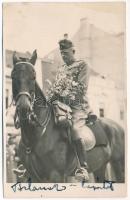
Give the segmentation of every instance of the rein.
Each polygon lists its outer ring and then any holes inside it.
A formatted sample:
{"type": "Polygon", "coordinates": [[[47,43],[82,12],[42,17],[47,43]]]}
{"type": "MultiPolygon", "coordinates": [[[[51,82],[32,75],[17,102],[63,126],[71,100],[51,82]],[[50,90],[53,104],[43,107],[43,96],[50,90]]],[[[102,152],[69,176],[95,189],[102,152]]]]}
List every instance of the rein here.
{"type": "MultiPolygon", "coordinates": [[[[27,112],[27,116],[26,119],[23,120],[28,120],[29,123],[34,125],[35,124],[41,127],[43,127],[43,130],[41,136],[45,133],[46,129],[51,117],[51,106],[48,106],[48,108],[45,120],[41,122],[39,120],[37,116],[34,111],[34,102],[36,101],[35,96],[36,95],[31,95],[27,92],[23,92],[25,91],[21,92],[16,96],[16,101],[18,101],[19,97],[22,95],[26,95],[29,99],[31,103],[31,110],[28,114],[27,112]]],[[[14,118],[14,122],[16,129],[20,128],[20,126],[19,111],[17,107],[16,110],[14,118]]],[[[42,108],[45,107],[40,105],[41,109],[42,108]]]]}
{"type": "MultiPolygon", "coordinates": [[[[26,118],[27,121],[28,119],[28,123],[32,124],[33,125],[37,126],[37,125],[43,128],[42,130],[41,137],[43,136],[46,131],[48,124],[51,118],[51,106],[48,106],[47,112],[44,120],[40,122],[37,116],[34,111],[34,103],[36,99],[35,98],[35,97],[32,99],[30,94],[27,92],[20,92],[17,96],[17,101],[18,99],[21,95],[24,95],[28,96],[31,101],[31,110],[28,114],[26,118]]],[[[14,118],[14,123],[16,129],[20,128],[20,125],[19,112],[17,107],[16,110],[14,118]]],[[[22,144],[25,149],[27,155],[31,154],[32,150],[33,149],[29,146],[26,146],[23,142],[22,140],[22,144]]],[[[38,176],[37,172],[34,173],[38,176]]],[[[46,107],[44,106],[39,106],[42,107],[46,107]]],[[[32,170],[35,171],[35,169],[32,170]]]]}
{"type": "MultiPolygon", "coordinates": [[[[40,115],[38,116],[35,111],[36,107],[39,106],[41,110],[42,109],[44,108],[43,104],[37,105],[36,98],[40,93],[41,98],[45,99],[42,96],[42,91],[38,90],[40,89],[36,82],[37,88],[33,93],[30,93],[26,91],[22,91],[17,94],[14,99],[15,101],[16,108],[14,118],[14,124],[16,129],[20,128],[24,120],[28,125],[32,126],[32,128],[37,126],[41,127],[41,132],[40,137],[42,137],[46,131],[48,125],[51,118],[51,107],[50,103],[47,103],[46,109],[44,109],[43,118],[45,119],[41,119],[40,115]],[[22,119],[22,116],[20,112],[20,105],[17,104],[18,100],[22,95],[26,96],[30,102],[30,109],[25,114],[25,118],[22,119]]],[[[36,157],[35,151],[33,151],[33,147],[29,142],[29,145],[26,145],[23,140],[21,140],[21,144],[23,147],[26,154],[26,159],[28,160],[29,166],[35,176],[40,182],[42,181],[37,170],[34,165],[34,154],[36,157]]],[[[18,62],[14,65],[25,64],[27,64],[31,66],[33,68],[34,66],[29,62],[18,62]]],[[[13,77],[13,71],[12,73],[12,79],[13,77]]],[[[15,76],[14,77],[15,79],[15,76]]]]}
{"type": "MultiPolygon", "coordinates": [[[[33,110],[29,115],[29,120],[31,123],[31,120],[36,122],[40,127],[43,127],[43,130],[41,136],[45,133],[47,127],[51,117],[51,108],[49,105],[48,108],[45,120],[43,121],[39,121],[37,116],[34,112],[33,110]]],[[[43,108],[45,106],[39,106],[43,108]]]]}

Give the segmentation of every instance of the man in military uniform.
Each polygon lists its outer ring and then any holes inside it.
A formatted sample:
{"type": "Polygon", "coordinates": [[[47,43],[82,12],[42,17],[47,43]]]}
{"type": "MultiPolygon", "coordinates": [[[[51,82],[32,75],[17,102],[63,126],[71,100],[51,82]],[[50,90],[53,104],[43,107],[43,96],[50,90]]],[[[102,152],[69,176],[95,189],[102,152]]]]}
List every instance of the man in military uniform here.
{"type": "Polygon", "coordinates": [[[84,178],[84,177],[88,180],[89,178],[87,170],[87,165],[85,155],[86,157],[86,150],[89,150],[95,146],[95,138],[93,134],[90,129],[86,126],[86,118],[90,118],[94,116],[92,112],[91,111],[86,95],[88,84],[89,72],[89,68],[87,64],[82,60],[76,60],[74,56],[75,52],[75,50],[73,46],[73,43],[69,40],[68,39],[68,35],[64,33],[64,39],[59,42],[60,50],[62,58],[65,64],[59,68],[59,70],[57,74],[55,82],[53,85],[52,96],[50,94],[49,98],[53,100],[54,96],[57,96],[58,99],[71,107],[72,111],[72,120],[73,124],[72,129],[72,138],[75,145],[75,147],[80,163],[81,168],[77,170],[77,172],[78,176],[84,178]]]}

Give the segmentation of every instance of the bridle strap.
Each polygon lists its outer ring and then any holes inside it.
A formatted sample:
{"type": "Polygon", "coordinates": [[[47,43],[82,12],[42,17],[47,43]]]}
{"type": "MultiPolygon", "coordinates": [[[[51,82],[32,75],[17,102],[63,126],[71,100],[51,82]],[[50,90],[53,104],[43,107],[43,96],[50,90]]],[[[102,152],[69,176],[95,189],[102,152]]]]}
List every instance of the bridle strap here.
{"type": "Polygon", "coordinates": [[[28,92],[24,91],[26,92],[22,91],[24,92],[19,92],[17,96],[16,97],[16,102],[18,100],[21,95],[26,95],[29,99],[31,102],[32,98],[31,96],[28,92]]]}
{"type": "Polygon", "coordinates": [[[24,64],[28,64],[33,67],[35,66],[29,62],[25,62],[19,61],[21,62],[18,62],[14,65],[24,64]]]}

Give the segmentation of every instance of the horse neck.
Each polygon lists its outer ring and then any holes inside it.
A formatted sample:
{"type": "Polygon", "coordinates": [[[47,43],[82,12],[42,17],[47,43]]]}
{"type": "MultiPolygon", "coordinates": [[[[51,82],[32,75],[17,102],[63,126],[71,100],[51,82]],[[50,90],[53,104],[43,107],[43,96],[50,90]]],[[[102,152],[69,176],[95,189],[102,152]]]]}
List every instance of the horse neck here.
{"type": "MultiPolygon", "coordinates": [[[[37,116],[38,120],[39,121],[43,122],[46,118],[46,115],[48,108],[47,102],[45,97],[42,91],[37,82],[36,81],[35,88],[35,97],[34,108],[34,112],[37,116]]],[[[26,145],[27,146],[34,141],[35,141],[36,137],[36,131],[35,127],[31,125],[26,121],[24,122],[23,122],[21,127],[22,139],[23,141],[26,145]]]]}
{"type": "Polygon", "coordinates": [[[35,88],[35,98],[34,107],[34,111],[37,116],[39,116],[40,113],[42,112],[42,113],[46,111],[47,110],[49,105],[48,104],[45,96],[43,92],[37,82],[36,81],[35,88]]]}
{"type": "Polygon", "coordinates": [[[43,92],[37,82],[35,84],[35,97],[36,99],[40,98],[40,101],[42,98],[43,101],[42,102],[43,104],[47,104],[47,101],[45,96],[43,92]]]}

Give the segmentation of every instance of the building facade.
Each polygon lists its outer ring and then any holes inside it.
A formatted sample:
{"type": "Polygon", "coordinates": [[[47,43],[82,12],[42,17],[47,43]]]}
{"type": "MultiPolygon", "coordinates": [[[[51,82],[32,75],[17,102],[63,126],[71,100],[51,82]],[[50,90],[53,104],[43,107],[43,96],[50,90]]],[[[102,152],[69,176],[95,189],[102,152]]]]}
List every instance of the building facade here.
{"type": "Polygon", "coordinates": [[[123,96],[123,91],[117,88],[113,80],[103,77],[99,75],[95,76],[92,75],[90,79],[88,90],[88,96],[90,103],[90,105],[91,107],[98,117],[105,117],[111,119],[112,119],[118,123],[123,127],[125,128],[126,124],[124,123],[126,122],[125,103],[123,96]]]}
{"type": "MultiPolygon", "coordinates": [[[[76,58],[85,60],[89,65],[91,69],[90,72],[90,79],[88,91],[88,95],[90,100],[90,104],[96,114],[101,117],[107,117],[113,119],[124,127],[126,126],[125,121],[126,123],[126,79],[125,50],[125,35],[122,31],[122,33],[111,34],[99,29],[95,26],[89,23],[86,17],[80,20],[80,26],[72,39],[76,50],[76,58]]],[[[55,49],[45,56],[42,62],[43,78],[43,89],[45,92],[46,86],[46,79],[50,79],[53,83],[55,77],[58,66],[63,64],[59,50],[60,49],[55,49]]]]}

